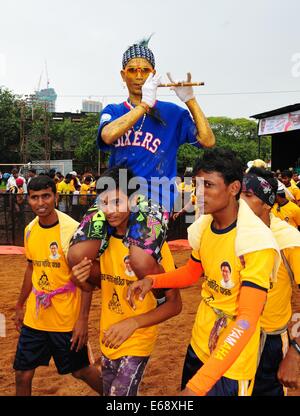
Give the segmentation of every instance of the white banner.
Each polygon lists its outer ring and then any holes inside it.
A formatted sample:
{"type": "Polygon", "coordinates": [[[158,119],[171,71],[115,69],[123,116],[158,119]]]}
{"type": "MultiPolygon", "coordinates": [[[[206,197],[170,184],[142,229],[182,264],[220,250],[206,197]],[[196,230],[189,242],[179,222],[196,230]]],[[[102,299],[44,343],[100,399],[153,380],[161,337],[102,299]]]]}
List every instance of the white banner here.
{"type": "Polygon", "coordinates": [[[259,128],[258,135],[266,135],[275,133],[279,133],[289,131],[300,129],[300,110],[294,112],[278,115],[262,119],[259,122],[259,128]]]}

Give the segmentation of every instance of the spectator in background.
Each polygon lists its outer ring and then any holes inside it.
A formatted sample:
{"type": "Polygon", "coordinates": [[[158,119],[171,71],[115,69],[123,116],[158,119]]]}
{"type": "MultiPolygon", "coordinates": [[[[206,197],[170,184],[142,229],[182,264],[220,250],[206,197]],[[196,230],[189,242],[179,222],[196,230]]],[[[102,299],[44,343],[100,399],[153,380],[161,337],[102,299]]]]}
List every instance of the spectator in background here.
{"type": "Polygon", "coordinates": [[[2,180],[3,178],[4,185],[6,186],[8,180],[11,175],[9,174],[11,173],[5,172],[3,174],[2,180]]]}
{"type": "Polygon", "coordinates": [[[290,170],[284,170],[282,173],[282,183],[286,186],[288,190],[293,196],[295,200],[294,202],[298,205],[300,205],[300,190],[297,186],[292,184],[292,180],[293,172],[290,170]]]}
{"type": "Polygon", "coordinates": [[[28,170],[27,186],[29,184],[32,178],[37,176],[36,169],[34,168],[32,168],[28,170]]]}
{"type": "Polygon", "coordinates": [[[73,184],[75,188],[75,189],[79,191],[81,186],[81,184],[78,176],[76,171],[72,171],[68,174],[72,175],[72,178],[73,184]]]}
{"type": "Polygon", "coordinates": [[[22,184],[23,192],[23,193],[27,193],[27,188],[25,178],[24,178],[21,176],[16,168],[13,168],[11,172],[11,175],[7,181],[6,186],[6,190],[9,191],[11,187],[17,187],[16,180],[17,178],[21,178],[23,181],[23,186],[22,184]]]}
{"type": "Polygon", "coordinates": [[[297,171],[293,171],[291,182],[292,186],[297,186],[299,182],[299,179],[297,171]]]}
{"type": "Polygon", "coordinates": [[[272,213],[277,217],[295,227],[300,227],[300,207],[295,204],[287,199],[285,191],[284,186],[281,182],[278,182],[278,187],[276,197],[276,202],[272,209],[272,213]]]}
{"type": "Polygon", "coordinates": [[[15,219],[17,222],[19,227],[24,228],[25,224],[24,202],[25,202],[23,185],[24,185],[25,180],[20,177],[19,177],[15,179],[16,185],[12,185],[9,189],[9,193],[14,194],[10,202],[10,207],[15,215],[15,219]]]}
{"type": "Polygon", "coordinates": [[[84,181],[81,186],[80,190],[80,194],[79,203],[83,208],[84,210],[88,207],[89,203],[88,194],[92,193],[91,192],[90,187],[93,180],[92,176],[86,176],[85,178],[84,176],[84,181]]]}
{"type": "Polygon", "coordinates": [[[73,194],[75,190],[72,179],[72,176],[69,172],[64,179],[58,184],[57,189],[58,194],[57,195],[57,204],[60,211],[65,212],[69,212],[71,207],[71,202],[70,197],[65,196],[68,195],[73,194]]]}

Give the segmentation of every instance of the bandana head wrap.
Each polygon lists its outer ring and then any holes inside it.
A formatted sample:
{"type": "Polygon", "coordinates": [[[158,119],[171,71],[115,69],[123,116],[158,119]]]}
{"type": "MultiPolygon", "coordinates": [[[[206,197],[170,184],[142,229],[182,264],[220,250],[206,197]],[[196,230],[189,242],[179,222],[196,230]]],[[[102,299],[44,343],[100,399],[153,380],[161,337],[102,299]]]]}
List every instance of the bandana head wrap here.
{"type": "Polygon", "coordinates": [[[134,44],[131,46],[124,52],[122,61],[122,65],[123,69],[125,68],[128,62],[132,59],[137,58],[141,58],[146,59],[155,69],[155,60],[153,52],[148,48],[148,44],[150,39],[152,35],[147,39],[143,40],[138,43],[134,44]]]}
{"type": "Polygon", "coordinates": [[[246,174],[243,179],[242,190],[244,192],[251,192],[265,203],[272,207],[275,202],[275,193],[272,187],[269,182],[265,179],[261,177],[251,174],[246,174]]]}

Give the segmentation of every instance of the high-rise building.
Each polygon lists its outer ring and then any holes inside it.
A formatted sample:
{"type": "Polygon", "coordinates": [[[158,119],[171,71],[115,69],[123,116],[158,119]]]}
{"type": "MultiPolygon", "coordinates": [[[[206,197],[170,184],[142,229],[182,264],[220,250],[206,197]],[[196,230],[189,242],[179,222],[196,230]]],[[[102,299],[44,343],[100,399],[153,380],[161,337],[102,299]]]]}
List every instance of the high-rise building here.
{"type": "Polygon", "coordinates": [[[25,95],[24,97],[26,104],[30,107],[40,106],[47,109],[47,111],[51,112],[55,112],[55,107],[57,95],[54,89],[52,88],[46,88],[48,89],[43,89],[39,91],[35,91],[35,93],[33,94],[25,95]]]}
{"type": "Polygon", "coordinates": [[[102,109],[102,103],[98,101],[90,100],[83,100],[82,103],[82,111],[85,112],[100,113],[102,109]]]}
{"type": "Polygon", "coordinates": [[[55,112],[55,107],[57,96],[56,91],[52,88],[46,88],[48,89],[43,89],[39,91],[36,91],[36,101],[37,103],[42,105],[46,105],[49,112],[55,112]]]}

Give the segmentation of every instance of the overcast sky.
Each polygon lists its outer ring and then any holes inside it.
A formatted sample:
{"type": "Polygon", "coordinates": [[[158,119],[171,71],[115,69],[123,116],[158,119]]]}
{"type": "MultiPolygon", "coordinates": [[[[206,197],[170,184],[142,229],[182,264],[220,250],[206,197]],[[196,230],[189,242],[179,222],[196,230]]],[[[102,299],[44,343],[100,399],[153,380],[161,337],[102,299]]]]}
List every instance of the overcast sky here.
{"type": "MultiPolygon", "coordinates": [[[[57,111],[75,111],[81,109],[81,101],[86,98],[103,99],[105,103],[122,101],[126,94],[119,74],[123,53],[129,45],[154,32],[149,45],[156,56],[156,70],[163,75],[169,71],[178,79],[183,79],[189,70],[194,81],[205,81],[205,87],[195,87],[199,103],[207,116],[248,117],[253,114],[300,102],[300,0],[294,0],[153,0],[149,1],[123,0],[53,0],[49,1],[39,0],[1,0],[0,49],[0,83],[19,95],[34,92],[47,59],[50,84],[58,94],[57,111]]],[[[168,89],[159,89],[158,99],[179,102],[168,89]]],[[[40,86],[46,88],[45,69],[40,86]]]]}

